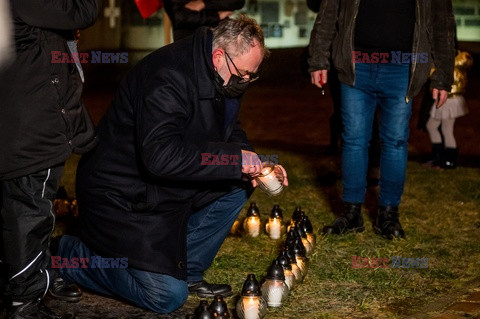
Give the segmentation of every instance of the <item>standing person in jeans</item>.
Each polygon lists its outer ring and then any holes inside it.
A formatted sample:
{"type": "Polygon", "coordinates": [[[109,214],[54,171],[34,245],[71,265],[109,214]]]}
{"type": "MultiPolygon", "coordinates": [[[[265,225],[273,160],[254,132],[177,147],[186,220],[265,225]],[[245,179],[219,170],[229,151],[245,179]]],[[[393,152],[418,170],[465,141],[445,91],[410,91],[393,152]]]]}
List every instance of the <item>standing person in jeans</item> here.
{"type": "Polygon", "coordinates": [[[311,36],[309,61],[312,83],[321,88],[320,81],[327,82],[327,71],[330,67],[329,60],[331,47],[333,46],[333,62],[338,72],[342,93],[343,145],[342,156],[343,192],[344,210],[331,225],[324,227],[323,234],[343,234],[347,232],[364,230],[361,208],[365,198],[368,161],[368,148],[372,133],[372,124],[377,103],[380,108],[380,129],[381,149],[378,215],[374,223],[374,232],[387,238],[404,237],[404,231],[400,223],[398,208],[403,193],[406,174],[407,148],[412,99],[420,90],[427,79],[432,65],[436,67],[431,83],[437,107],[441,107],[445,102],[453,81],[455,23],[450,0],[403,0],[399,1],[369,0],[323,0],[311,36]]]}
{"type": "Polygon", "coordinates": [[[93,0],[76,1],[72,0],[32,1],[12,0],[10,4],[15,42],[15,58],[0,73],[0,187],[1,231],[0,258],[1,276],[8,281],[0,286],[3,295],[11,301],[10,318],[60,318],[42,304],[41,300],[49,290],[55,297],[70,301],[79,301],[82,292],[76,287],[65,282],[50,268],[51,260],[50,241],[55,222],[52,204],[62,174],[64,162],[69,158],[72,152],[81,153],[91,149],[96,141],[94,127],[80,98],[82,91],[82,68],[74,63],[51,63],[54,52],[70,55],[76,52],[74,30],[92,25],[96,20],[100,2],[93,0]]]}

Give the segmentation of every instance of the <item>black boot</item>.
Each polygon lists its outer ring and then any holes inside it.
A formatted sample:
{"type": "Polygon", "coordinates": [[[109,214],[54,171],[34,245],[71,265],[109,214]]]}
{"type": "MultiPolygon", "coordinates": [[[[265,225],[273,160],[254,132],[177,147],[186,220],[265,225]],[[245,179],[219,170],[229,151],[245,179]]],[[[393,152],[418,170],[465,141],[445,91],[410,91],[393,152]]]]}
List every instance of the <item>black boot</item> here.
{"type": "Polygon", "coordinates": [[[56,314],[50,309],[44,305],[42,301],[35,301],[27,302],[21,305],[13,307],[10,310],[9,314],[8,319],[72,319],[76,317],[73,314],[61,315],[56,314]]]}
{"type": "Polygon", "coordinates": [[[432,151],[431,158],[424,164],[427,166],[433,167],[437,167],[437,168],[442,166],[442,160],[443,156],[444,148],[442,143],[432,143],[432,151]]]}
{"type": "Polygon", "coordinates": [[[55,299],[69,302],[79,302],[82,296],[82,292],[78,286],[73,283],[70,283],[61,278],[59,274],[55,274],[58,276],[52,281],[49,291],[50,295],[55,299]]]}
{"type": "Polygon", "coordinates": [[[334,220],[333,223],[323,228],[323,235],[334,234],[341,235],[350,232],[363,232],[365,228],[364,229],[363,218],[361,212],[361,203],[345,203],[343,213],[334,220]]]}
{"type": "Polygon", "coordinates": [[[455,169],[457,165],[457,162],[458,152],[457,148],[445,148],[444,153],[444,159],[442,163],[441,167],[447,169],[455,169]]]}
{"type": "MultiPolygon", "coordinates": [[[[54,272],[54,278],[51,283],[49,290],[50,295],[55,299],[70,302],[79,302],[82,296],[82,291],[78,286],[73,283],[65,281],[55,269],[54,272]]],[[[52,256],[58,256],[58,250],[60,242],[62,236],[57,236],[59,237],[51,238],[50,249],[52,256]]]]}
{"type": "Polygon", "coordinates": [[[375,233],[384,237],[388,239],[399,238],[404,238],[405,234],[403,229],[399,221],[398,207],[390,206],[379,206],[378,213],[375,224],[373,228],[375,233]]]}
{"type": "Polygon", "coordinates": [[[225,284],[211,284],[203,280],[198,282],[192,282],[188,283],[189,294],[195,294],[200,297],[213,297],[219,295],[223,297],[227,297],[233,294],[231,285],[225,284]]]}

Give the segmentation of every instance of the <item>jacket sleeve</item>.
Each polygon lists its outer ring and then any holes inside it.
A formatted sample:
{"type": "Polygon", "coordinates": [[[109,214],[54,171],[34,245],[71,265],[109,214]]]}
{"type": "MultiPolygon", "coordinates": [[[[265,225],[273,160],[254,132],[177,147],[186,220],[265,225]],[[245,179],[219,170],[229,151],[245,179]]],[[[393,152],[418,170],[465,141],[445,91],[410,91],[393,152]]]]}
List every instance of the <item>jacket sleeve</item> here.
{"type": "Polygon", "coordinates": [[[205,9],[207,10],[222,11],[232,11],[242,9],[245,4],[245,0],[205,0],[205,9]]]}
{"type": "Polygon", "coordinates": [[[318,70],[330,70],[330,64],[329,60],[331,52],[331,48],[336,28],[336,24],[338,17],[339,0],[323,0],[316,18],[311,34],[309,46],[309,73],[318,70]]]}
{"type": "Polygon", "coordinates": [[[82,29],[90,26],[95,23],[100,7],[100,0],[16,0],[12,0],[12,4],[13,8],[21,19],[26,23],[34,27],[62,30],[82,29]]]}
{"type": "Polygon", "coordinates": [[[247,138],[245,131],[241,128],[240,123],[237,122],[234,127],[228,141],[230,143],[234,143],[240,146],[242,150],[246,150],[254,152],[254,148],[250,143],[247,138]]]}
{"type": "Polygon", "coordinates": [[[142,163],[148,172],[153,176],[172,180],[205,181],[241,179],[241,146],[235,143],[202,141],[195,143],[186,141],[183,137],[191,115],[192,101],[196,95],[186,77],[174,70],[162,70],[161,74],[157,73],[153,78],[147,77],[142,83],[144,95],[140,97],[136,119],[137,133],[137,145],[142,163]],[[223,162],[214,164],[212,160],[215,156],[223,162]],[[234,166],[231,161],[240,163],[234,166]]]}
{"type": "Polygon", "coordinates": [[[431,87],[442,90],[450,91],[453,80],[455,53],[454,37],[455,31],[455,21],[453,13],[451,0],[432,0],[432,7],[432,54],[435,70],[431,77],[431,87]]]}

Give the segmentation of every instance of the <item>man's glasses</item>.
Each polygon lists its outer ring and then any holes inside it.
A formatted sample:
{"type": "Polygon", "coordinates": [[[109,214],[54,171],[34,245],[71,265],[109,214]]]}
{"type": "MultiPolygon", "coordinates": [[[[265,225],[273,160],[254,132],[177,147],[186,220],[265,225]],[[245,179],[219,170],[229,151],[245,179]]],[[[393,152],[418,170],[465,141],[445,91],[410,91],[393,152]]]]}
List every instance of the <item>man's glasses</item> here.
{"type": "Polygon", "coordinates": [[[247,72],[244,74],[241,73],[234,63],[232,59],[226,51],[225,51],[227,66],[229,71],[232,76],[234,74],[231,72],[228,60],[230,60],[231,63],[236,71],[238,75],[241,79],[239,82],[240,83],[250,83],[255,81],[259,79],[259,78],[258,74],[254,73],[247,72]]]}

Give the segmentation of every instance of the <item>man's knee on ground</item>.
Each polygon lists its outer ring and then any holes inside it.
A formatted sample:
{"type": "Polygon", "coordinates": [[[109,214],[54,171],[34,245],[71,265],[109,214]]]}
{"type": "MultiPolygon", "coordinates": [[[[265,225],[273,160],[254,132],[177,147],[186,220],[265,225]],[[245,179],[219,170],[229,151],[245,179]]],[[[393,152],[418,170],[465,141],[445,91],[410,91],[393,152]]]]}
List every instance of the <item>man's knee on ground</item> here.
{"type": "Polygon", "coordinates": [[[160,294],[156,291],[144,291],[143,298],[141,306],[158,313],[164,314],[173,312],[182,306],[186,301],[188,297],[188,287],[186,282],[182,282],[177,284],[171,284],[160,294]]]}

